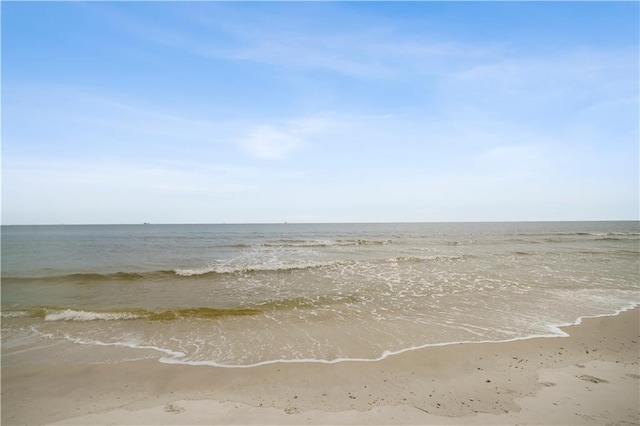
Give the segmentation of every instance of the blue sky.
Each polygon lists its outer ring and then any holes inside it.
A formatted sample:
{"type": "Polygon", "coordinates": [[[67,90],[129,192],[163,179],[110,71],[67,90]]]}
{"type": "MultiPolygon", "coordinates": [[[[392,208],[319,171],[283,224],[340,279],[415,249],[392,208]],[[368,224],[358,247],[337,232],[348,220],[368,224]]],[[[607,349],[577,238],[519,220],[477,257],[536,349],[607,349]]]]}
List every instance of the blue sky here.
{"type": "Polygon", "coordinates": [[[2,224],[98,223],[337,222],[402,221],[603,220],[639,218],[639,3],[430,2],[414,3],[354,2],[306,3],[148,2],[2,2],[2,224]]]}

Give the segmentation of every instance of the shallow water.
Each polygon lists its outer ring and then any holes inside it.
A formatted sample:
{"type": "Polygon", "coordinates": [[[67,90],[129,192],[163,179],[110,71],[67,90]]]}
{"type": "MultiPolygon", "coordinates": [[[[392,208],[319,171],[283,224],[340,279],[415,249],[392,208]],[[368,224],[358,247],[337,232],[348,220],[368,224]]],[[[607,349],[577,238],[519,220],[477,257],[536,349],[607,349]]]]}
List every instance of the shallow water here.
{"type": "Polygon", "coordinates": [[[153,357],[163,362],[235,366],[244,366],[272,362],[370,360],[418,347],[468,341],[503,341],[559,333],[553,326],[575,322],[582,317],[614,314],[639,303],[640,259],[640,224],[636,222],[549,222],[537,223],[205,225],[2,226],[2,334],[3,362],[43,362],[63,356],[74,362],[115,362],[153,357]]]}

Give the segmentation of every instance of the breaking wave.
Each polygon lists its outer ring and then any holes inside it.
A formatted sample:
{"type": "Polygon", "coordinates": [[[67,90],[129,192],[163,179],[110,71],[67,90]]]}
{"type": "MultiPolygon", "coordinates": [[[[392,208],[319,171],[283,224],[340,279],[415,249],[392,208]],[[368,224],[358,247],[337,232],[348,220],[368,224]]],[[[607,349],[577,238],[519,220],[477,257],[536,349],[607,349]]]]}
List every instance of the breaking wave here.
{"type": "Polygon", "coordinates": [[[334,267],[348,266],[360,263],[381,262],[397,263],[402,262],[422,262],[455,261],[472,259],[477,256],[464,254],[466,255],[399,256],[387,259],[363,261],[351,260],[316,262],[269,263],[269,262],[245,265],[211,264],[193,268],[178,268],[171,270],[163,270],[148,272],[121,272],[104,274],[96,273],[76,273],[65,275],[34,277],[2,277],[6,282],[27,283],[66,283],[83,284],[117,282],[132,282],[148,280],[158,280],[221,276],[239,274],[284,273],[334,267]]]}
{"type": "Polygon", "coordinates": [[[275,241],[263,243],[263,247],[319,247],[342,246],[374,246],[385,245],[391,243],[391,240],[368,240],[364,239],[324,240],[306,240],[284,239],[275,241]]]}
{"type": "Polygon", "coordinates": [[[185,277],[209,275],[242,273],[245,274],[267,272],[286,272],[300,270],[314,269],[324,267],[337,265],[347,263],[343,261],[336,261],[334,262],[328,262],[306,263],[284,265],[278,264],[271,265],[267,264],[251,266],[236,266],[212,265],[199,268],[185,269],[177,269],[173,271],[176,275],[185,277]]]}
{"type": "Polygon", "coordinates": [[[200,307],[198,308],[189,308],[158,310],[150,310],[140,309],[109,311],[96,311],[76,309],[69,308],[65,309],[55,308],[38,308],[30,310],[8,311],[2,311],[2,318],[37,318],[46,321],[112,321],[135,320],[167,321],[171,320],[192,318],[203,319],[209,319],[230,316],[235,316],[254,315],[259,314],[262,310],[250,308],[233,308],[225,309],[200,307]]]}
{"type": "Polygon", "coordinates": [[[409,263],[432,262],[447,262],[465,260],[472,259],[476,257],[472,255],[435,255],[431,256],[403,256],[391,258],[386,261],[394,263],[409,263]]]}

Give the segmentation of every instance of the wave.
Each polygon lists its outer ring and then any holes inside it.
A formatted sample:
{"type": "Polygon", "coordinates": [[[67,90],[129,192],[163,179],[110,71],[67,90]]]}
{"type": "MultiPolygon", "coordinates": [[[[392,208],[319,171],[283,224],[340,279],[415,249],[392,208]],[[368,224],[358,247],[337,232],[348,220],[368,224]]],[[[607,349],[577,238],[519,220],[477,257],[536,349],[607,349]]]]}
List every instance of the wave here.
{"type": "Polygon", "coordinates": [[[348,262],[342,261],[336,261],[332,262],[327,262],[307,263],[284,265],[280,265],[276,264],[272,265],[267,264],[263,265],[247,266],[235,266],[213,265],[199,268],[185,269],[177,269],[173,271],[176,275],[186,277],[209,275],[243,273],[243,274],[269,272],[287,272],[299,270],[304,270],[344,264],[348,262]]]}
{"type": "MultiPolygon", "coordinates": [[[[129,281],[144,279],[147,274],[143,273],[125,272],[118,272],[110,274],[84,273],[71,274],[64,276],[60,276],[60,278],[65,279],[71,279],[91,281],[99,281],[101,280],[106,281],[110,280],[129,281]]],[[[169,271],[157,271],[156,274],[165,274],[169,271]]]]}
{"type": "Polygon", "coordinates": [[[0,317],[5,318],[18,318],[29,317],[30,315],[28,311],[18,310],[20,311],[4,311],[0,312],[0,317]]]}
{"type": "Polygon", "coordinates": [[[3,281],[10,283],[46,283],[51,284],[64,283],[83,284],[117,282],[131,282],[147,280],[173,279],[180,278],[238,274],[244,274],[268,272],[287,272],[333,266],[349,263],[348,261],[330,261],[326,262],[307,262],[287,264],[264,264],[232,266],[228,265],[209,265],[193,268],[179,268],[171,270],[162,270],[147,272],[123,272],[100,274],[102,273],[75,273],[64,275],[43,276],[35,277],[2,277],[3,281]]]}
{"type": "Polygon", "coordinates": [[[609,236],[625,236],[629,237],[634,236],[639,236],[640,234],[639,232],[573,232],[575,233],[567,232],[553,232],[549,233],[525,233],[517,234],[518,236],[531,237],[568,237],[575,236],[579,237],[590,236],[602,237],[609,236]]]}
{"type": "Polygon", "coordinates": [[[329,305],[356,303],[363,301],[364,297],[354,294],[328,294],[324,295],[308,296],[268,300],[250,305],[255,308],[259,308],[264,311],[270,311],[280,309],[291,309],[312,308],[320,306],[331,306],[329,305]]]}
{"type": "Polygon", "coordinates": [[[617,250],[614,252],[621,254],[632,254],[636,255],[640,254],[640,250],[617,250]]]}
{"type": "Polygon", "coordinates": [[[388,262],[392,263],[407,262],[454,261],[476,258],[475,255],[443,255],[421,256],[404,256],[396,257],[380,260],[368,260],[360,261],[346,260],[322,262],[314,262],[295,264],[275,264],[271,265],[267,264],[251,266],[234,266],[212,265],[199,268],[187,269],[177,269],[174,271],[176,275],[187,277],[223,274],[229,274],[240,273],[244,274],[278,272],[289,272],[314,269],[352,265],[358,263],[369,263],[388,262]]]}
{"type": "Polygon", "coordinates": [[[101,320],[105,321],[137,319],[141,318],[141,316],[133,313],[121,312],[95,312],[79,310],[68,309],[64,310],[59,310],[48,312],[45,311],[44,318],[45,321],[88,321],[101,320]]]}
{"type": "Polygon", "coordinates": [[[261,310],[253,308],[216,308],[198,307],[196,308],[185,308],[161,310],[150,310],[140,309],[105,311],[96,311],[66,308],[38,308],[30,310],[23,309],[12,311],[5,311],[1,313],[2,318],[35,318],[47,321],[112,321],[135,320],[166,321],[191,318],[200,319],[211,319],[228,316],[243,316],[260,314],[261,310]]]}
{"type": "Polygon", "coordinates": [[[286,239],[263,243],[262,246],[267,247],[319,247],[342,246],[370,246],[385,245],[391,243],[391,240],[375,240],[355,239],[333,240],[303,240],[286,239]]]}
{"type": "Polygon", "coordinates": [[[51,284],[64,283],[81,284],[120,282],[132,282],[148,280],[159,280],[189,278],[199,278],[241,274],[280,273],[285,273],[332,267],[348,266],[356,263],[401,262],[421,262],[465,260],[475,258],[475,255],[463,255],[403,256],[380,260],[342,260],[319,262],[305,262],[286,264],[275,263],[271,264],[267,263],[251,265],[232,265],[216,264],[193,268],[179,268],[171,270],[162,270],[147,272],[120,272],[103,274],[99,273],[75,273],[64,275],[33,277],[2,277],[8,283],[44,283],[51,284]]]}
{"type": "Polygon", "coordinates": [[[304,309],[343,304],[353,304],[361,302],[366,299],[362,295],[349,293],[331,293],[279,298],[270,298],[248,304],[227,308],[195,307],[186,307],[162,309],[128,308],[105,310],[84,309],[73,307],[52,307],[48,306],[31,308],[17,307],[1,310],[1,318],[27,318],[38,319],[50,322],[63,321],[83,322],[92,321],[128,321],[133,320],[166,321],[189,319],[214,319],[233,316],[251,316],[281,310],[304,309]]]}
{"type": "Polygon", "coordinates": [[[233,316],[250,316],[277,310],[300,309],[361,302],[363,298],[358,295],[337,293],[272,299],[232,308],[217,308],[203,307],[160,309],[127,308],[112,310],[90,310],[75,308],[48,307],[3,309],[1,313],[1,318],[29,318],[38,319],[50,322],[63,321],[83,322],[92,321],[125,321],[134,320],[167,321],[189,319],[214,319],[233,316]]]}
{"type": "Polygon", "coordinates": [[[81,284],[86,284],[98,282],[104,282],[115,281],[119,282],[128,281],[137,281],[171,276],[175,274],[173,270],[159,270],[161,271],[143,272],[127,272],[105,273],[75,273],[63,275],[42,276],[32,277],[1,277],[8,282],[29,283],[31,282],[38,283],[44,282],[49,283],[63,283],[67,282],[81,284]]]}
{"type": "Polygon", "coordinates": [[[467,260],[477,257],[472,255],[434,255],[432,256],[403,256],[387,259],[388,262],[397,263],[411,263],[432,262],[445,261],[443,262],[452,261],[467,260]]]}

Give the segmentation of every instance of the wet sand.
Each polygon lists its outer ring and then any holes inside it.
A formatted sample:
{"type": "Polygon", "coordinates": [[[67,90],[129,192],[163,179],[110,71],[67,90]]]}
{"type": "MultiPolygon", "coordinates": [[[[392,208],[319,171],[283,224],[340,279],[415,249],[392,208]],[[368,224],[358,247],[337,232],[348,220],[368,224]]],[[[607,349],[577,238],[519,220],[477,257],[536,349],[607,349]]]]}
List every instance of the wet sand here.
{"type": "Polygon", "coordinates": [[[151,361],[92,365],[2,365],[2,424],[349,424],[612,424],[625,425],[640,424],[639,316],[637,308],[614,317],[585,319],[580,325],[561,328],[571,337],[540,338],[504,343],[461,344],[421,349],[396,355],[377,362],[364,362],[275,364],[249,368],[222,368],[169,365],[151,361]]]}

